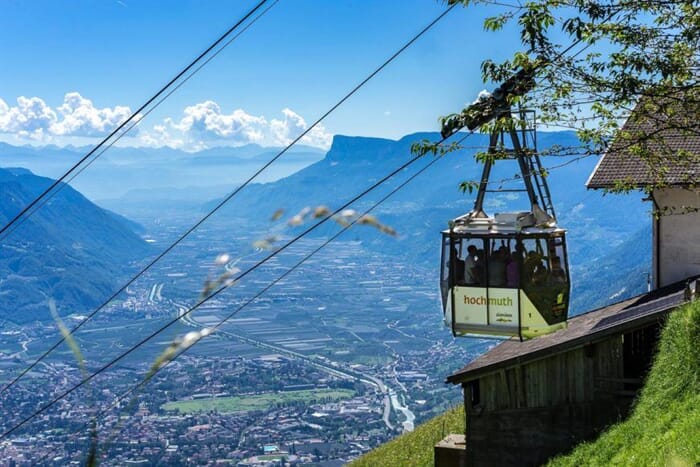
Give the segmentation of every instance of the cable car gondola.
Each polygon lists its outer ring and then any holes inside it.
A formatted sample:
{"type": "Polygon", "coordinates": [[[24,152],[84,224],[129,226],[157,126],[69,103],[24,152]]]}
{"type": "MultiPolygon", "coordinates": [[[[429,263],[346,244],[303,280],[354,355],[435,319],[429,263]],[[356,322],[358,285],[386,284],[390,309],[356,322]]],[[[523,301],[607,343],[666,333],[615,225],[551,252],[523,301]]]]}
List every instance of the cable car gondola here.
{"type": "MultiPolygon", "coordinates": [[[[455,336],[471,335],[527,339],[550,333],[566,327],[570,289],[565,233],[564,229],[558,227],[548,187],[536,148],[536,141],[534,112],[519,110],[517,125],[506,125],[492,134],[473,210],[451,221],[449,229],[442,232],[441,291],[444,319],[455,336]],[[485,194],[490,191],[522,191],[527,193],[531,207],[529,211],[500,213],[490,216],[483,209],[485,194]],[[488,190],[488,182],[495,159],[517,161],[524,188],[517,190],[488,190]]],[[[443,126],[443,136],[447,136],[465,126],[472,130],[496,117],[503,122],[513,122],[510,107],[506,105],[508,92],[524,93],[528,88],[529,83],[513,85],[506,82],[491,95],[478,101],[459,115],[447,120],[443,126]]]]}

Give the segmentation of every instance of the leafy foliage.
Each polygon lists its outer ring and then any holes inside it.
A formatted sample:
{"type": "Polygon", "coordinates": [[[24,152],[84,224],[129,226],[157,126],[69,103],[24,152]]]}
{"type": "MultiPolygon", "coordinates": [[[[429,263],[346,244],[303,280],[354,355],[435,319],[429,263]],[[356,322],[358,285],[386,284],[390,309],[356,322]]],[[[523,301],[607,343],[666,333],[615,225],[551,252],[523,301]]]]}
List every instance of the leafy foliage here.
{"type": "MultiPolygon", "coordinates": [[[[537,86],[527,93],[510,90],[505,101],[537,109],[540,122],[575,129],[589,153],[602,153],[608,150],[612,141],[619,141],[631,157],[641,158],[657,176],[650,186],[664,186],[663,168],[670,161],[697,164],[699,155],[667,147],[665,141],[670,134],[681,137],[698,136],[699,130],[696,117],[700,108],[700,3],[690,0],[668,1],[664,0],[624,1],[598,0],[532,0],[485,19],[484,29],[497,32],[512,22],[517,22],[523,48],[509,59],[499,63],[489,60],[482,63],[482,76],[485,82],[503,83],[502,88],[519,74],[534,75],[537,86]],[[619,125],[632,114],[633,108],[639,132],[619,125]],[[654,131],[646,131],[650,123],[654,131]]],[[[482,104],[478,102],[458,113],[444,118],[442,123],[453,124],[461,118],[465,124],[473,111],[482,104]]],[[[492,3],[487,0],[448,0],[448,4],[492,3]]],[[[636,187],[622,180],[612,191],[625,191],[636,187]]]]}

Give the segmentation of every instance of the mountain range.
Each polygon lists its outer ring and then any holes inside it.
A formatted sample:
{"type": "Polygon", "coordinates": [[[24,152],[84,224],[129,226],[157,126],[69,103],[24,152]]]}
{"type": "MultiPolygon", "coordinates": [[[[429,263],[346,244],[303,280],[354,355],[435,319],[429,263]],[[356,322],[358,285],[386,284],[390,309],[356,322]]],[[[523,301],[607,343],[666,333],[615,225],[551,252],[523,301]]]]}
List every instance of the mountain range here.
{"type": "MultiPolygon", "coordinates": [[[[70,186],[62,185],[60,190],[38,211],[3,234],[0,243],[0,308],[3,312],[1,318],[20,323],[29,321],[50,319],[47,299],[54,298],[60,314],[82,313],[89,307],[96,305],[113,292],[136,263],[152,252],[152,248],[137,234],[138,225],[114,213],[98,207],[70,186]]],[[[37,176],[26,169],[0,169],[0,225],[5,225],[30,202],[53,183],[51,179],[37,176]]]]}
{"type": "MultiPolygon", "coordinates": [[[[92,306],[116,287],[117,279],[153,250],[135,232],[139,226],[93,204],[68,185],[48,205],[20,227],[8,240],[2,240],[0,305],[24,321],[45,315],[45,297],[56,297],[64,311],[92,306]]],[[[639,193],[619,197],[586,190],[585,182],[598,161],[596,157],[554,156],[543,159],[560,226],[567,228],[569,260],[573,282],[572,307],[575,314],[645,290],[651,248],[639,248],[639,244],[650,244],[650,217],[639,193]]],[[[335,209],[410,159],[410,146],[420,140],[439,140],[437,133],[417,133],[395,140],[337,135],[325,156],[314,149],[304,147],[283,156],[278,173],[290,171],[295,163],[301,167],[289,175],[248,186],[228,204],[217,222],[228,223],[235,234],[243,216],[255,231],[264,231],[272,213],[283,207],[288,218],[304,208],[322,205],[335,209]]],[[[202,202],[214,193],[225,193],[241,182],[237,179],[226,185],[217,183],[258,167],[275,153],[275,148],[249,147],[216,149],[193,154],[167,149],[112,148],[113,153],[99,162],[106,167],[88,173],[80,186],[102,183],[102,170],[109,173],[109,182],[123,187],[131,185],[133,175],[154,181],[142,189],[125,189],[104,204],[130,217],[137,209],[140,216],[159,216],[164,208],[205,212],[219,201],[202,202]],[[193,174],[221,172],[211,179],[193,174]],[[197,181],[196,186],[186,187],[184,180],[197,181]]],[[[465,141],[463,150],[441,157],[429,169],[376,208],[373,214],[399,232],[396,239],[359,226],[344,234],[400,262],[435,266],[437,283],[440,231],[447,227],[447,221],[471,210],[474,196],[458,191],[460,182],[479,179],[482,167],[473,156],[487,145],[487,136],[476,134],[465,141]]],[[[20,168],[0,171],[0,219],[3,223],[51,181],[20,168]]],[[[86,148],[46,148],[46,158],[38,148],[0,146],[0,163],[10,161],[38,167],[45,172],[57,169],[57,160],[65,161],[82,153],[86,148]]],[[[360,212],[374,204],[433,157],[429,154],[350,206],[360,212]]],[[[491,213],[528,207],[525,199],[516,192],[489,193],[484,207],[491,213]]],[[[493,188],[509,188],[519,183],[513,161],[498,161],[492,173],[493,188]]],[[[573,132],[539,133],[539,150],[555,147],[575,147],[580,145],[573,132]]],[[[314,236],[329,236],[340,227],[330,223],[315,231],[314,236]]],[[[109,187],[88,190],[97,195],[108,193],[109,187]]],[[[298,232],[301,227],[286,229],[286,236],[298,232]]],[[[237,233],[242,239],[252,235],[250,231],[237,233]]]]}
{"type": "MultiPolygon", "coordinates": [[[[614,299],[645,291],[647,274],[651,269],[651,233],[649,207],[643,203],[641,194],[613,195],[585,189],[585,183],[598,161],[598,157],[552,156],[543,158],[543,164],[549,171],[548,182],[560,226],[567,229],[569,260],[574,283],[572,307],[575,312],[582,312],[614,299]],[[597,263],[607,265],[603,271],[596,268],[597,263]],[[630,256],[630,248],[637,248],[636,253],[630,256]]],[[[325,158],[294,174],[272,183],[253,184],[231,201],[222,217],[234,219],[239,216],[265,221],[276,209],[285,208],[290,216],[306,206],[328,205],[333,210],[411,158],[410,145],[421,140],[437,141],[441,137],[436,133],[418,133],[403,137],[398,141],[376,138],[336,136],[325,158]]],[[[356,229],[345,234],[360,239],[378,251],[395,255],[397,261],[435,265],[437,271],[440,231],[447,228],[448,221],[471,210],[475,196],[459,192],[459,184],[466,180],[479,180],[482,166],[474,157],[487,146],[487,136],[476,134],[465,142],[463,150],[446,155],[372,212],[399,232],[397,239],[373,231],[356,229]]],[[[487,193],[485,208],[490,213],[529,208],[527,200],[521,193],[487,193]]],[[[418,169],[411,166],[351,206],[359,211],[368,208],[418,169]]],[[[543,152],[554,147],[579,147],[580,143],[573,132],[539,132],[538,149],[543,152]]],[[[515,161],[500,161],[495,164],[490,180],[499,182],[492,188],[513,188],[519,186],[515,161]]],[[[314,234],[327,237],[339,227],[328,224],[314,234]]],[[[414,166],[422,166],[433,156],[428,155],[414,166]]],[[[214,201],[203,206],[205,210],[214,205],[214,201]]]]}
{"type": "MultiPolygon", "coordinates": [[[[202,201],[226,190],[216,190],[221,186],[231,186],[243,182],[261,165],[273,157],[281,149],[250,144],[245,146],[212,148],[193,153],[170,148],[112,147],[91,164],[84,174],[77,176],[71,185],[93,201],[119,199],[121,203],[138,203],[143,201],[144,196],[165,200],[179,198],[185,200],[198,199],[202,201]],[[189,193],[179,197],[178,193],[189,193]]],[[[0,167],[24,167],[41,176],[57,178],[93,148],[87,147],[25,146],[17,147],[0,142],[0,167]]],[[[263,182],[273,181],[293,173],[323,157],[324,151],[308,146],[294,146],[281,161],[262,174],[258,181],[263,182]]]]}

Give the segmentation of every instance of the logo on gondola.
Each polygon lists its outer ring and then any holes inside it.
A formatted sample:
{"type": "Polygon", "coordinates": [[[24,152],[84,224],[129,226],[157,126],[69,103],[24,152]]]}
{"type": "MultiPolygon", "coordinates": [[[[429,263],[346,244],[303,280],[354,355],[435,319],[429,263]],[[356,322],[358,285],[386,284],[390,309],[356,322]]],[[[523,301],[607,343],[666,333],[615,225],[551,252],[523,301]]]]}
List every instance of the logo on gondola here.
{"type": "Polygon", "coordinates": [[[513,306],[513,299],[510,297],[489,297],[487,301],[486,296],[472,297],[464,295],[464,305],[479,305],[500,306],[513,306]]]}

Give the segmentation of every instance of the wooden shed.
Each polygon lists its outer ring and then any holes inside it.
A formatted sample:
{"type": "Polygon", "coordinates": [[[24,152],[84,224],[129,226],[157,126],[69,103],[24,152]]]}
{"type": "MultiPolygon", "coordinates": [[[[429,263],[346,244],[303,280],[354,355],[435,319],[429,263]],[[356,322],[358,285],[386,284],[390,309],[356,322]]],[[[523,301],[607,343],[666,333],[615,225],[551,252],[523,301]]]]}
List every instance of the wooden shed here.
{"type": "Polygon", "coordinates": [[[462,385],[466,417],[465,449],[462,447],[461,461],[441,462],[442,456],[436,447],[436,465],[501,466],[511,465],[524,466],[541,464],[554,455],[566,452],[581,441],[594,438],[603,429],[626,415],[650,365],[663,319],[667,313],[686,301],[689,297],[685,282],[679,282],[643,295],[572,318],[567,329],[526,342],[505,341],[448,378],[448,382],[462,385]]]}

